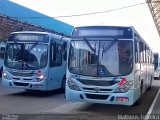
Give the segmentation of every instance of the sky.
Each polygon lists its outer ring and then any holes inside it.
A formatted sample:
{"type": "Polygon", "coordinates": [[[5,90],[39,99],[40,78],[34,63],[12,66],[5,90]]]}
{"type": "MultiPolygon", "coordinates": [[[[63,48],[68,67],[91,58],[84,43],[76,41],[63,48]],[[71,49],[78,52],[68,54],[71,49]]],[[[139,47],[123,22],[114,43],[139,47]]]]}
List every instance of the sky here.
{"type": "Polygon", "coordinates": [[[9,0],[11,1],[37,11],[49,16],[67,23],[73,25],[73,26],[98,25],[125,26],[133,26],[138,32],[141,36],[148,44],[152,49],[154,52],[158,52],[160,55],[160,36],[159,36],[152,17],[147,4],[143,4],[132,7],[130,7],[113,11],[109,11],[115,9],[133,5],[141,3],[143,3],[147,0],[35,0],[9,0]],[[57,17],[60,16],[67,16],[83,14],[90,13],[100,12],[102,11],[108,11],[110,12],[105,12],[100,14],[96,14],[80,16],[64,17],[57,17]]]}

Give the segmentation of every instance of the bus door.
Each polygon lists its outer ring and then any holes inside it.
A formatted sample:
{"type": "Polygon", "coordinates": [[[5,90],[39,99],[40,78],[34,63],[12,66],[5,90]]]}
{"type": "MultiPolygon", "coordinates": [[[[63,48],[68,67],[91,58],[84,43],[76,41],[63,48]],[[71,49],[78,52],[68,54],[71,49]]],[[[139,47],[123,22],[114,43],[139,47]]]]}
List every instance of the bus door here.
{"type": "Polygon", "coordinates": [[[144,79],[144,74],[145,72],[144,69],[145,71],[144,66],[144,56],[143,47],[143,43],[141,42],[139,42],[139,46],[140,54],[140,80],[144,79]]]}
{"type": "Polygon", "coordinates": [[[140,44],[137,38],[135,38],[135,86],[139,86],[139,82],[141,74],[141,59],[140,48],[140,44]]]}
{"type": "Polygon", "coordinates": [[[144,65],[145,69],[145,80],[144,78],[145,85],[145,89],[146,89],[148,85],[149,77],[148,65],[147,61],[148,63],[147,58],[147,49],[145,45],[144,46],[144,63],[145,67],[144,65]]]}
{"type": "MultiPolygon", "coordinates": [[[[141,41],[140,44],[140,52],[141,60],[140,64],[141,68],[141,77],[140,77],[142,81],[143,79],[143,88],[145,87],[147,83],[147,78],[148,80],[147,75],[148,75],[147,70],[147,66],[146,57],[145,46],[141,41]]],[[[144,90],[145,89],[143,89],[143,90],[144,90]]]]}
{"type": "Polygon", "coordinates": [[[147,74],[147,82],[148,80],[147,84],[149,85],[151,78],[151,73],[150,69],[151,67],[149,61],[149,52],[148,47],[144,47],[147,49],[145,49],[146,53],[146,60],[147,72],[146,70],[147,74]]]}
{"type": "Polygon", "coordinates": [[[54,41],[56,42],[51,42],[50,47],[50,57],[49,62],[50,60],[49,69],[49,77],[48,88],[51,89],[57,89],[61,87],[62,80],[65,73],[65,70],[66,64],[64,64],[64,62],[62,58],[62,52],[63,54],[61,42],[59,40],[58,42],[54,41]]]}

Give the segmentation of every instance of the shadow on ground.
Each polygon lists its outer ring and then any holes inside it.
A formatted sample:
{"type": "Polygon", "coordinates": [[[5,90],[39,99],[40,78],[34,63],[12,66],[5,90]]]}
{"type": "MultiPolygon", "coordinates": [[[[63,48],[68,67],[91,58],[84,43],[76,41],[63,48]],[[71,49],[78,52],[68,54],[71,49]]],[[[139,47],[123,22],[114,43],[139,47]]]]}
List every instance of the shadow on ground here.
{"type": "Polygon", "coordinates": [[[17,96],[23,97],[21,96],[26,97],[41,97],[39,98],[45,97],[49,97],[54,96],[60,94],[64,94],[64,90],[60,89],[56,89],[58,90],[46,91],[41,91],[27,90],[15,93],[10,93],[4,96],[14,96],[19,97],[17,96]]]}

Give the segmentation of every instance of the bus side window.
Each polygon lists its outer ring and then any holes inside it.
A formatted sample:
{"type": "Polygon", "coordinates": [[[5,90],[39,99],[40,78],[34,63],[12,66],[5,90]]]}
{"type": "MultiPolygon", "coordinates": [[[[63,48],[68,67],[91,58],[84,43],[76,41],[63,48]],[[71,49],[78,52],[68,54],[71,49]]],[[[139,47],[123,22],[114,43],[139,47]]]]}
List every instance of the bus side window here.
{"type": "Polygon", "coordinates": [[[145,61],[143,62],[147,63],[147,48],[145,44],[144,47],[144,59],[145,61]]]}
{"type": "Polygon", "coordinates": [[[135,63],[139,63],[139,55],[140,57],[139,52],[139,44],[137,40],[135,40],[135,63]]]}
{"type": "Polygon", "coordinates": [[[151,60],[151,64],[154,64],[154,55],[152,51],[151,52],[151,57],[152,55],[151,60]]]}
{"type": "Polygon", "coordinates": [[[66,61],[67,57],[67,43],[65,41],[62,46],[64,47],[62,48],[63,54],[63,60],[66,61]]]}
{"type": "Polygon", "coordinates": [[[149,59],[150,55],[149,54],[149,48],[147,46],[147,63],[149,63],[150,65],[149,59]]]}
{"type": "Polygon", "coordinates": [[[143,43],[140,42],[139,46],[140,54],[140,62],[143,63],[144,62],[143,49],[143,43]]]}
{"type": "Polygon", "coordinates": [[[59,66],[61,66],[62,62],[62,54],[61,45],[55,42],[53,43],[51,43],[50,52],[50,67],[59,66]]]}
{"type": "Polygon", "coordinates": [[[6,48],[2,47],[0,49],[0,58],[3,59],[4,59],[4,55],[5,49],[6,48]]]}

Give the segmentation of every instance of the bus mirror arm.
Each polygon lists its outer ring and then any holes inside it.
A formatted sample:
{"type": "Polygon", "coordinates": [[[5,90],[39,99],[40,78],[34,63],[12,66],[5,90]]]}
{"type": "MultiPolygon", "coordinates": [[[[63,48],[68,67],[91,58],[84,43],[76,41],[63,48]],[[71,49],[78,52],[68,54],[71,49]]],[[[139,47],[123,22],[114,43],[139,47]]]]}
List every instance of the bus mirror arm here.
{"type": "Polygon", "coordinates": [[[62,45],[62,40],[64,37],[63,35],[60,40],[60,44],[62,45]]]}

